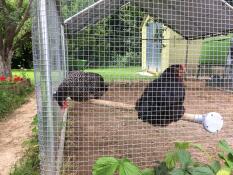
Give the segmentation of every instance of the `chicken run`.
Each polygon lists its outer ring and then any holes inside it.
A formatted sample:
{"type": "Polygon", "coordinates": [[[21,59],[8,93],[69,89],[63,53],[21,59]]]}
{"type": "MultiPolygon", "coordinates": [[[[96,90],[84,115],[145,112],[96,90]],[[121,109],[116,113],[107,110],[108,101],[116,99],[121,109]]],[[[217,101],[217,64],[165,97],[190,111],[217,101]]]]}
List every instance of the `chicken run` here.
{"type": "MultiPolygon", "coordinates": [[[[92,166],[97,159],[102,156],[114,156],[120,158],[128,158],[142,168],[155,166],[155,162],[162,160],[166,152],[173,147],[175,141],[189,141],[201,144],[216,156],[216,142],[223,138],[233,145],[232,124],[233,98],[233,8],[228,1],[220,0],[195,0],[191,1],[173,0],[162,1],[152,0],[73,0],[69,1],[57,0],[35,0],[32,5],[33,32],[32,33],[36,91],[39,121],[39,142],[42,174],[54,175],[62,174],[84,175],[91,174],[92,166]]],[[[193,149],[192,153],[198,160],[207,161],[193,149]]]]}

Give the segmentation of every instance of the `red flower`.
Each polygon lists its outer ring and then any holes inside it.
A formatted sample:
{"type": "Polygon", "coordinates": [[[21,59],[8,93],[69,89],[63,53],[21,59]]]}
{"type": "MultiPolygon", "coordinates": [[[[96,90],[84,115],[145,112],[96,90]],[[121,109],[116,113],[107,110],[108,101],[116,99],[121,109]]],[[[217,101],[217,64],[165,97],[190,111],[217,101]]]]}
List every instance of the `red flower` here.
{"type": "Polygon", "coordinates": [[[14,82],[18,82],[23,80],[23,78],[16,75],[15,75],[13,80],[14,82]]]}
{"type": "Polygon", "coordinates": [[[4,76],[0,76],[0,81],[5,81],[6,79],[6,77],[4,76]]]}

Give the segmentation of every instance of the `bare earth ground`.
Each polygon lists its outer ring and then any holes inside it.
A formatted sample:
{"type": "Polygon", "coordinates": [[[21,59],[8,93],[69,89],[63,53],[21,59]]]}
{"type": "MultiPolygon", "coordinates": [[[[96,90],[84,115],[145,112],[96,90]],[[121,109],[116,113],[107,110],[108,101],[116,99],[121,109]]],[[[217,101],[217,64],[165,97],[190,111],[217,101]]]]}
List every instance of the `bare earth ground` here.
{"type": "MultiPolygon", "coordinates": [[[[219,112],[224,118],[224,127],[218,134],[212,134],[205,131],[200,124],[180,120],[180,121],[171,124],[167,127],[156,127],[137,119],[137,113],[130,111],[91,104],[89,102],[81,103],[72,103],[69,112],[68,122],[66,135],[65,152],[65,161],[63,165],[64,174],[81,175],[87,175],[91,174],[91,168],[96,159],[101,156],[108,156],[127,157],[142,168],[155,166],[155,161],[162,160],[165,152],[173,146],[175,141],[183,140],[203,144],[211,153],[216,153],[216,145],[217,141],[223,138],[227,139],[233,145],[233,94],[208,87],[201,81],[193,80],[186,82],[186,97],[185,104],[186,112],[200,114],[210,112],[219,112]]],[[[102,99],[126,103],[130,104],[134,104],[141,94],[146,84],[136,83],[122,84],[116,83],[111,85],[109,90],[102,99]]],[[[205,162],[204,156],[194,151],[193,155],[205,162]]]]}
{"type": "Polygon", "coordinates": [[[31,96],[28,102],[15,111],[11,114],[10,115],[6,121],[4,121],[0,122],[0,175],[8,175],[11,168],[23,154],[23,149],[22,145],[25,140],[30,137],[31,133],[31,123],[33,118],[36,114],[36,110],[35,97],[31,96]]]}

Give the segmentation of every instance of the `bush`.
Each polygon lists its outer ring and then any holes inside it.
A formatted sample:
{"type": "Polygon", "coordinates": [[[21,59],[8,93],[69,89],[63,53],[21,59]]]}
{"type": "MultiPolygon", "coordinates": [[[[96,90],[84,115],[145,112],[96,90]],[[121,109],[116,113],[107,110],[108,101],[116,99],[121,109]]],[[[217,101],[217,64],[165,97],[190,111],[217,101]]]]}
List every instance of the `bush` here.
{"type": "Polygon", "coordinates": [[[8,114],[27,101],[27,96],[33,91],[33,87],[31,86],[18,90],[20,91],[15,90],[11,90],[11,87],[15,86],[15,83],[6,81],[7,82],[1,82],[0,85],[0,119],[2,119],[6,117],[7,115],[8,114]]]}
{"type": "Polygon", "coordinates": [[[12,60],[12,69],[17,69],[21,67],[28,69],[32,69],[33,68],[33,64],[32,47],[32,43],[30,35],[29,37],[27,37],[23,40],[20,42],[25,44],[20,44],[16,49],[13,55],[12,60]]]}
{"type": "Polygon", "coordinates": [[[69,71],[72,71],[83,70],[87,67],[88,63],[88,61],[87,60],[83,60],[77,59],[78,60],[72,59],[70,59],[68,63],[69,63],[69,71]]]}

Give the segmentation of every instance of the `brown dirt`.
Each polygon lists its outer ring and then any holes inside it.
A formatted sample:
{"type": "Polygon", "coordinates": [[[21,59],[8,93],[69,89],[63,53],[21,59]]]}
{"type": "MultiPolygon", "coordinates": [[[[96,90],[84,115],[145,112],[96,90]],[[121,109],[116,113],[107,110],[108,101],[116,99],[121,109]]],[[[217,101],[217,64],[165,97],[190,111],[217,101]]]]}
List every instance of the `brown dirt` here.
{"type": "MultiPolygon", "coordinates": [[[[155,161],[161,160],[164,156],[164,153],[173,146],[175,141],[183,140],[203,144],[211,153],[216,153],[216,145],[217,141],[223,138],[227,139],[232,145],[233,127],[232,129],[233,119],[233,94],[207,87],[203,82],[193,80],[186,82],[186,94],[185,107],[187,113],[196,113],[219,112],[224,118],[224,128],[218,134],[212,134],[205,131],[200,124],[193,123],[181,120],[166,127],[156,127],[137,119],[137,113],[108,107],[100,106],[88,103],[72,103],[69,110],[68,129],[66,134],[65,155],[64,169],[66,174],[81,175],[86,175],[91,174],[91,168],[95,160],[101,156],[107,156],[126,157],[130,159],[141,167],[151,167],[155,165],[155,161]]],[[[109,90],[102,99],[131,104],[135,104],[136,101],[140,96],[145,86],[145,83],[130,83],[122,84],[116,83],[111,85],[109,90]]],[[[196,152],[192,153],[197,157],[204,157],[196,152]]],[[[202,158],[203,162],[206,159],[202,158]]]]}
{"type": "Polygon", "coordinates": [[[33,118],[36,114],[36,110],[35,97],[33,96],[29,98],[29,102],[25,104],[16,110],[9,116],[8,116],[6,121],[1,121],[0,124],[0,175],[8,175],[12,166],[14,166],[18,159],[22,157],[23,153],[23,147],[22,145],[24,141],[30,137],[31,133],[31,123],[33,118]]]}

